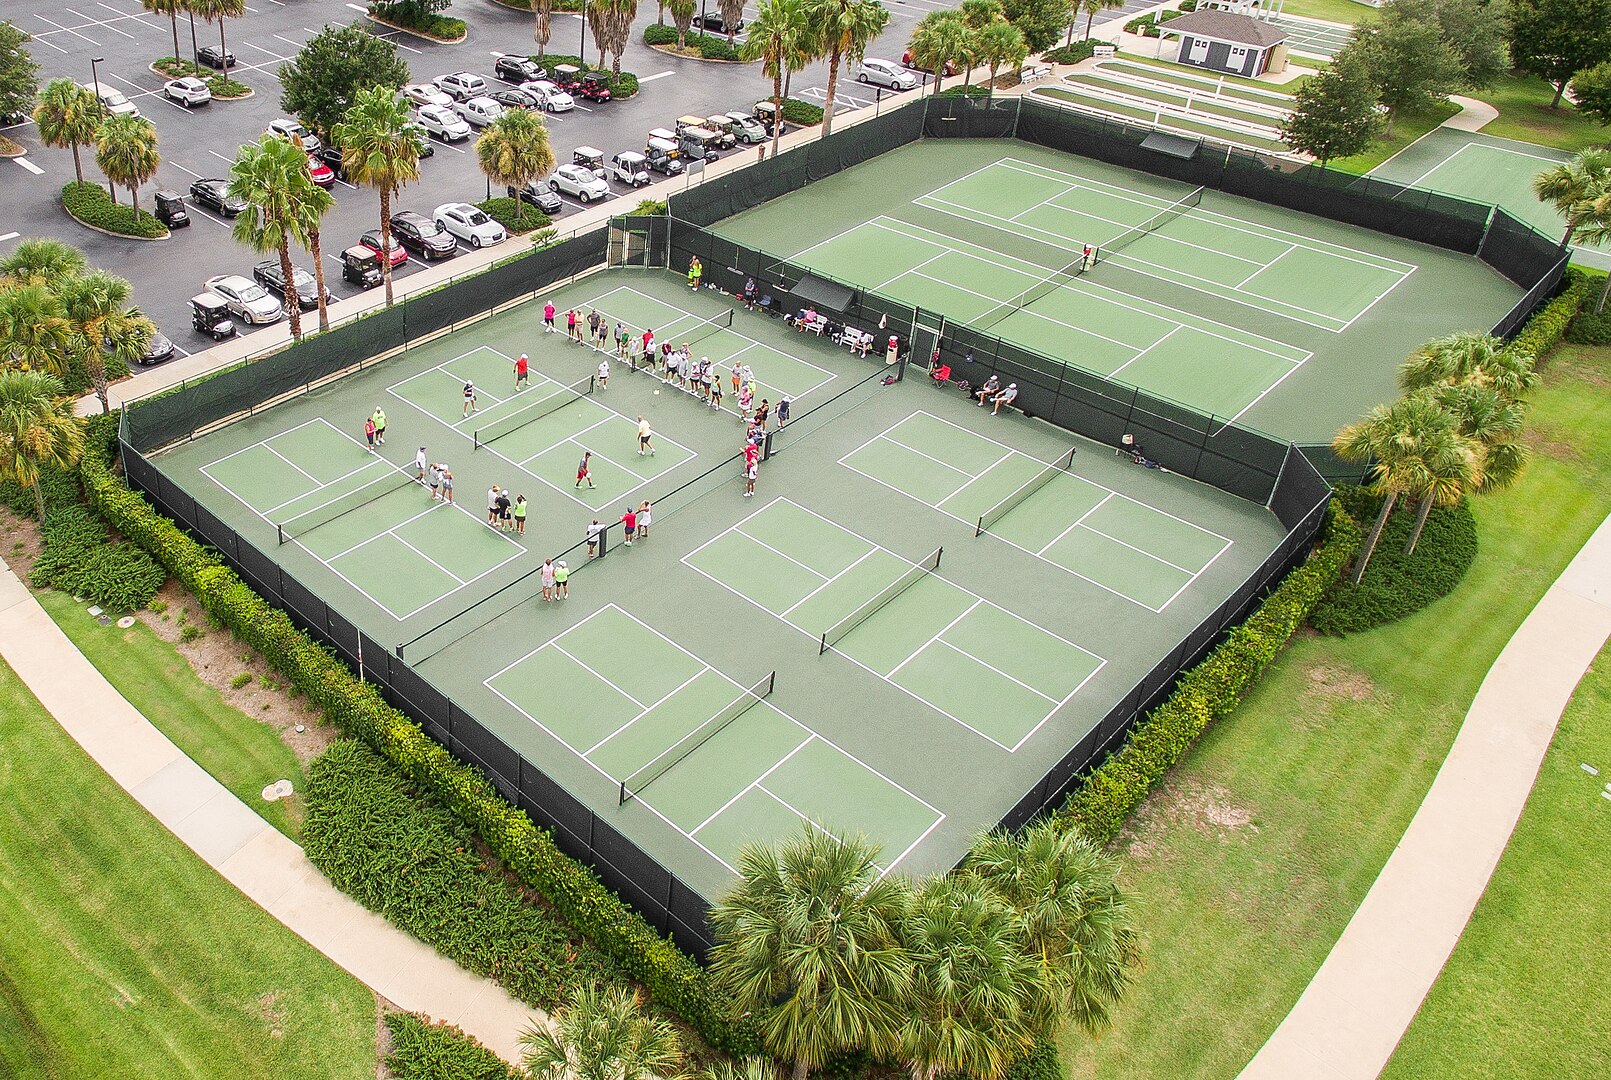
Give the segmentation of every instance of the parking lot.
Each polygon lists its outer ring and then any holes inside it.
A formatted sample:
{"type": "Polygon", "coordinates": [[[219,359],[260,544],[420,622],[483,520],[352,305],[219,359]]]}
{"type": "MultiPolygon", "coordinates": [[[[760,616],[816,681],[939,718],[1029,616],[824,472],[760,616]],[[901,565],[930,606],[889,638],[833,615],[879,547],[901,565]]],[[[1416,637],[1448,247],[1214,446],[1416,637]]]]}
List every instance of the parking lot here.
{"type": "MultiPolygon", "coordinates": [[[[200,179],[226,176],[240,144],[256,137],[281,115],[276,70],[326,25],[358,24],[394,43],[416,82],[463,70],[478,73],[498,87],[511,85],[492,79],[497,55],[532,52],[531,16],[489,0],[459,0],[449,13],[469,23],[465,42],[442,46],[366,21],[361,4],[327,0],[252,0],[244,17],[226,22],[226,45],[238,60],[229,75],[254,90],[251,97],[187,109],[162,95],[163,78],[149,63],[174,51],[169,19],[144,11],[136,0],[70,0],[66,7],[39,0],[10,0],[3,15],[30,33],[41,85],[56,77],[91,82],[93,59],[101,82],[122,91],[157,127],[162,163],[155,179],[141,189],[141,204],[148,209],[158,188],[185,193],[193,224],[160,243],[108,236],[77,225],[59,207],[60,188],[74,177],[71,153],[40,146],[32,121],[0,130],[26,148],[25,157],[0,161],[0,254],[23,237],[54,236],[82,248],[91,263],[132,281],[136,304],[174,341],[180,356],[212,343],[190,327],[190,299],[213,274],[247,275],[264,258],[231,239],[229,220],[189,198],[190,185],[200,179]]],[[[655,19],[655,6],[644,2],[622,67],[639,75],[641,92],[632,99],[602,103],[578,101],[574,111],[546,115],[558,163],[568,163],[574,148],[589,144],[610,157],[622,150],[642,150],[650,128],[669,127],[678,115],[747,110],[771,88],[756,68],[671,57],[641,44],[641,28],[655,19]]],[[[434,154],[421,162],[421,181],[405,189],[393,207],[428,214],[441,203],[483,200],[490,189],[475,160],[473,139],[450,143],[433,138],[434,154]]],[[[330,189],[337,202],[322,227],[328,285],[336,301],[359,290],[341,279],[340,252],[379,224],[376,194],[339,181],[330,189]]],[[[953,6],[940,0],[893,0],[891,26],[869,55],[898,59],[914,22],[931,9],[953,6]]],[[[582,44],[580,18],[555,12],[549,51],[574,54],[582,44]]],[[[793,76],[792,95],[820,101],[826,68],[818,64],[793,76]]],[[[873,95],[846,78],[844,107],[857,107],[873,95]]],[[[609,197],[627,209],[639,200],[632,188],[612,182],[609,197]]],[[[562,230],[582,203],[566,195],[554,225],[562,230]]],[[[217,46],[218,28],[197,22],[196,41],[217,46]]],[[[412,253],[395,273],[403,278],[425,265],[412,253]]],[[[85,179],[103,180],[88,150],[84,154],[85,179]]],[[[180,50],[190,52],[190,27],[180,20],[180,50]]],[[[583,55],[595,55],[590,34],[583,55]]],[[[306,252],[293,257],[305,266],[306,252]]]]}

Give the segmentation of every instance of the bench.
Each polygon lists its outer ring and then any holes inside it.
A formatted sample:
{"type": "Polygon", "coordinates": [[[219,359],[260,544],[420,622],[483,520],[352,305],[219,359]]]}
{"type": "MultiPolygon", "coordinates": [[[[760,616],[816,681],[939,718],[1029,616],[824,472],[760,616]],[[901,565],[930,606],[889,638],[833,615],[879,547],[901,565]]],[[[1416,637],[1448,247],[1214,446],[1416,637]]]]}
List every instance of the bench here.
{"type": "Polygon", "coordinates": [[[1024,83],[1036,82],[1049,77],[1052,69],[1046,65],[1029,65],[1022,68],[1020,75],[1020,81],[1024,83]]]}
{"type": "Polygon", "coordinates": [[[1101,44],[1093,47],[1093,58],[1103,59],[1115,57],[1117,51],[1116,46],[1109,44],[1101,44]]]}

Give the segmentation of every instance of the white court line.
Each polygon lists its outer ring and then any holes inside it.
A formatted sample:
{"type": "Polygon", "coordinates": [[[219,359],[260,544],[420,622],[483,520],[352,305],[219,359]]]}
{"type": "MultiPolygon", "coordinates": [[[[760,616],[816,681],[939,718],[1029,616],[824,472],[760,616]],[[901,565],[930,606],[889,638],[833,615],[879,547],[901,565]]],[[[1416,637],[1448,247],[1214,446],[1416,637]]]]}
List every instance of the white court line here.
{"type": "MultiPolygon", "coordinates": [[[[642,719],[672,697],[703,676],[710,669],[708,665],[704,669],[697,672],[675,688],[647,706],[637,702],[630,695],[626,695],[643,711],[637,716],[629,720],[601,739],[585,752],[588,756],[642,719]]],[[[626,694],[624,690],[609,680],[605,680],[617,691],[626,694]]],[[[589,666],[589,671],[601,679],[605,678],[589,666]]],[[[567,656],[573,655],[567,652],[567,656]]]]}
{"type": "Polygon", "coordinates": [[[987,669],[999,676],[1050,702],[1057,701],[1038,689],[1013,676],[1009,673],[983,660],[941,637],[937,637],[931,644],[935,644],[948,648],[966,658],[971,662],[987,669]]]}
{"type": "Polygon", "coordinates": [[[1162,345],[1177,333],[1185,327],[1177,326],[1169,331],[1156,341],[1109,372],[1107,378],[1117,378],[1120,372],[1144,357],[1150,352],[1162,345]]]}
{"type": "Polygon", "coordinates": [[[323,486],[317,478],[302,469],[289,459],[282,455],[272,447],[267,445],[266,441],[261,445],[277,458],[278,457],[297,472],[307,477],[316,484],[323,486]]]}
{"type": "MultiPolygon", "coordinates": [[[[889,679],[893,679],[896,674],[909,663],[928,649],[930,645],[940,641],[944,634],[974,611],[981,601],[977,600],[935,633],[922,645],[905,659],[901,661],[884,676],[889,679]]],[[[1048,700],[1053,700],[1048,695],[1040,694],[1048,700]]]]}
{"type": "MultiPolygon", "coordinates": [[[[333,561],[339,559],[378,539],[379,535],[368,537],[360,542],[338,552],[329,558],[333,561]]],[[[439,508],[444,504],[438,502],[410,516],[393,528],[399,528],[421,518],[439,508]]],[[[338,496],[336,500],[332,500],[311,508],[309,512],[315,511],[331,505],[342,496],[338,496]]],[[[458,577],[450,572],[450,576],[458,577]]]]}
{"type": "MultiPolygon", "coordinates": [[[[776,762],[756,779],[742,789],[692,830],[692,834],[696,834],[745,795],[761,785],[763,781],[816,738],[814,731],[785,756],[776,762]]],[[[799,817],[806,820],[806,815],[791,807],[787,807],[799,817]]],[[[781,804],[788,806],[783,800],[777,799],[781,804]]]]}
{"type": "MultiPolygon", "coordinates": [[[[760,538],[746,532],[742,533],[755,543],[805,570],[816,577],[823,578],[825,582],[832,580],[830,577],[785,553],[760,538]]],[[[736,531],[744,531],[735,527],[736,531]]]]}
{"type": "Polygon", "coordinates": [[[628,693],[612,680],[608,679],[591,666],[578,658],[572,653],[559,644],[559,637],[547,642],[547,647],[551,647],[565,656],[578,666],[620,694],[642,711],[647,711],[647,707],[634,696],[628,693]]]}
{"type": "MultiPolygon", "coordinates": [[[[941,500],[942,502],[956,494],[974,480],[978,478],[978,474],[972,474],[965,470],[926,453],[889,435],[887,431],[874,437],[870,442],[881,439],[894,444],[950,471],[955,472],[968,478],[963,485],[941,500]]],[[[1000,458],[990,466],[992,468],[1011,455],[1007,454],[1000,458]]]]}
{"type": "MultiPolygon", "coordinates": [[[[786,618],[792,612],[815,596],[879,550],[875,547],[869,549],[831,577],[826,578],[820,585],[813,589],[803,597],[780,613],[780,617],[786,618]]],[[[751,540],[759,543],[751,534],[744,532],[735,525],[730,531],[737,532],[751,540]]]]}

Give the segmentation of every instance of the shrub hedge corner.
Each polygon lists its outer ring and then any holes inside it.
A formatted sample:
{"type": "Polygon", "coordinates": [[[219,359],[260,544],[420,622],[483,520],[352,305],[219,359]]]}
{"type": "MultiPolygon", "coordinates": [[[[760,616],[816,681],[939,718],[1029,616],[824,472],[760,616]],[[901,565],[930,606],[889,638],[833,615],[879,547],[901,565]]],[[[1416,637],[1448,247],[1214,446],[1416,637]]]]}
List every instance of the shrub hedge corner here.
{"type": "Polygon", "coordinates": [[[60,189],[63,208],[77,220],[86,225],[118,235],[150,239],[164,238],[169,235],[168,229],[149,212],[113,201],[106,189],[89,181],[72,181],[60,189]]]}
{"type": "Polygon", "coordinates": [[[392,1044],[384,1062],[394,1080],[521,1080],[521,1074],[502,1061],[496,1054],[456,1026],[434,1022],[427,1017],[413,1013],[389,1013],[383,1018],[392,1044]]]}

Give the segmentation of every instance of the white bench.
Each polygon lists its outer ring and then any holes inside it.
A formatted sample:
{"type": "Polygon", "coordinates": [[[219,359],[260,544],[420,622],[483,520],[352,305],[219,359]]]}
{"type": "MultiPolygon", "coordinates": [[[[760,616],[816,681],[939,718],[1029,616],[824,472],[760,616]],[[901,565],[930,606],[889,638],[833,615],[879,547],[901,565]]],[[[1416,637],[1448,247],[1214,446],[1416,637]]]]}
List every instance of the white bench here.
{"type": "Polygon", "coordinates": [[[1029,65],[1022,68],[1020,75],[1020,81],[1026,83],[1038,81],[1048,77],[1051,73],[1051,68],[1046,65],[1029,65]]]}
{"type": "Polygon", "coordinates": [[[1093,52],[1093,57],[1101,59],[1107,58],[1111,58],[1116,55],[1116,46],[1109,44],[1094,45],[1093,52]]]}

